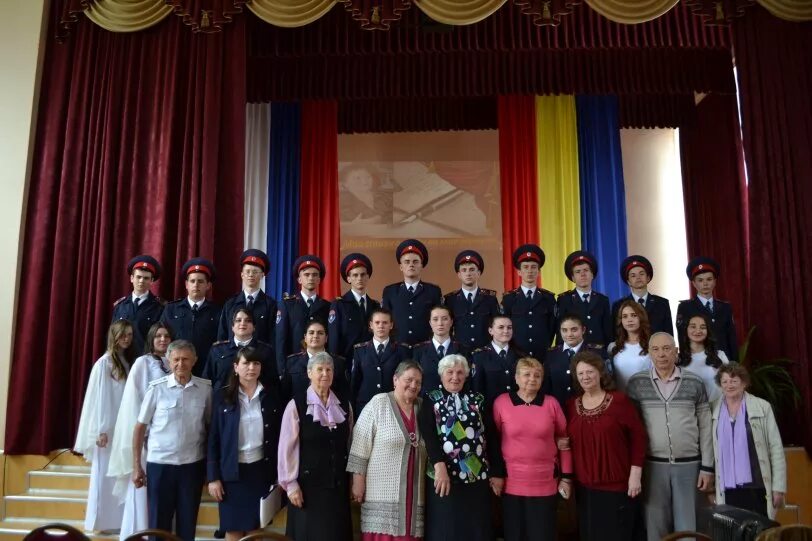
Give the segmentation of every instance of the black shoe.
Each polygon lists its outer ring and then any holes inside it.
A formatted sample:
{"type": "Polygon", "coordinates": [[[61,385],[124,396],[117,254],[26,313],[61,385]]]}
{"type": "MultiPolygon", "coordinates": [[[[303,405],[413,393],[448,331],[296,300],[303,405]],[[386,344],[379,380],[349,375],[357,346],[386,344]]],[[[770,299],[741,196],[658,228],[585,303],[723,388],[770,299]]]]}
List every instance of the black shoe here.
{"type": "Polygon", "coordinates": [[[222,531],[218,529],[214,531],[214,538],[219,539],[224,539],[225,537],[225,532],[222,531]]]}

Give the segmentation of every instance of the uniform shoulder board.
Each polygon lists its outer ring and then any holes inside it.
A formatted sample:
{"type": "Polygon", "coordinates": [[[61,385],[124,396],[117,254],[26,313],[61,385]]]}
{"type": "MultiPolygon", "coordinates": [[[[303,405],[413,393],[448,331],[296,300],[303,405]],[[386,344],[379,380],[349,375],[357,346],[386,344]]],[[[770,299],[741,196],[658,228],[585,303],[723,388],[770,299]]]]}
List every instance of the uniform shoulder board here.
{"type": "Polygon", "coordinates": [[[227,344],[231,341],[229,340],[220,340],[222,341],[217,341],[212,344],[212,348],[214,346],[220,345],[227,344]]]}
{"type": "Polygon", "coordinates": [[[472,355],[479,353],[479,352],[488,351],[490,348],[486,346],[478,348],[477,348],[472,351],[471,354],[472,355]]]}
{"type": "Polygon", "coordinates": [[[413,345],[413,348],[415,348],[430,344],[433,341],[431,340],[425,340],[427,341],[420,342],[416,344],[413,345]]]}
{"type": "Polygon", "coordinates": [[[370,341],[366,341],[364,342],[358,343],[354,345],[354,348],[360,348],[364,347],[370,343],[372,342],[370,341]]]}
{"type": "Polygon", "coordinates": [[[586,346],[586,348],[594,350],[603,350],[605,345],[601,344],[588,343],[584,345],[586,346]]]}
{"type": "Polygon", "coordinates": [[[403,347],[409,350],[413,350],[413,346],[408,344],[397,342],[394,343],[399,347],[403,347]]]}
{"type": "Polygon", "coordinates": [[[560,344],[556,345],[554,345],[549,348],[548,351],[555,351],[560,350],[564,347],[560,344]]]}
{"type": "Polygon", "coordinates": [[[444,298],[448,298],[456,295],[461,291],[460,289],[456,289],[456,290],[451,291],[443,295],[444,298]]]}
{"type": "Polygon", "coordinates": [[[165,306],[167,303],[168,302],[164,299],[160,297],[156,296],[155,298],[158,303],[162,306],[165,306]]]}
{"type": "Polygon", "coordinates": [[[515,289],[514,289],[507,291],[504,292],[503,295],[504,296],[516,294],[518,290],[518,288],[517,288],[515,289]]]}
{"type": "Polygon", "coordinates": [[[186,297],[182,297],[170,302],[169,304],[171,304],[180,303],[186,299],[186,297]]]}
{"type": "Polygon", "coordinates": [[[542,288],[537,288],[544,294],[548,294],[554,297],[555,297],[555,295],[552,291],[542,288]]]}
{"type": "Polygon", "coordinates": [[[192,376],[192,380],[196,383],[203,385],[211,386],[212,385],[210,380],[205,378],[203,378],[196,376],[192,376]]]}
{"type": "Polygon", "coordinates": [[[491,289],[480,288],[479,290],[483,295],[490,296],[496,296],[496,291],[491,289]]]}
{"type": "Polygon", "coordinates": [[[574,290],[567,290],[557,295],[557,298],[560,298],[572,294],[574,290]]]}
{"type": "Polygon", "coordinates": [[[288,294],[290,293],[285,292],[283,296],[283,300],[286,301],[296,300],[297,295],[293,294],[288,294]]]}
{"type": "Polygon", "coordinates": [[[335,301],[339,301],[343,300],[343,297],[341,296],[336,296],[335,301]]]}
{"type": "Polygon", "coordinates": [[[161,384],[165,384],[170,376],[171,375],[167,375],[160,378],[154,380],[149,383],[149,387],[155,387],[161,384]]]}
{"type": "Polygon", "coordinates": [[[287,359],[289,359],[300,355],[303,352],[299,352],[297,353],[293,353],[286,356],[287,359]]]}
{"type": "Polygon", "coordinates": [[[118,305],[128,298],[128,296],[123,296],[115,301],[113,304],[114,307],[118,305]]]}
{"type": "Polygon", "coordinates": [[[692,301],[694,299],[686,299],[682,300],[678,300],[679,304],[688,303],[692,301]]]}

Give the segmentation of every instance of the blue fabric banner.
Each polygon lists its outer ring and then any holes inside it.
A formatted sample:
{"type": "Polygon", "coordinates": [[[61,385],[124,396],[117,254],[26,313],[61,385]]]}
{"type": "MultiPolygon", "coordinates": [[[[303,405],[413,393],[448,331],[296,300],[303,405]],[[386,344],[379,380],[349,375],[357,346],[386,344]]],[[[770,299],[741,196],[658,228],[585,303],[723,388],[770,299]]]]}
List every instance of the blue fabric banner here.
{"type": "Polygon", "coordinates": [[[628,287],[621,279],[619,273],[620,262],[627,256],[627,231],[624,183],[618,113],[618,101],[616,96],[576,96],[578,133],[582,247],[594,254],[601,266],[593,288],[609,297],[612,302],[628,294],[628,287]]]}
{"type": "Polygon", "coordinates": [[[271,112],[267,239],[267,253],[271,262],[271,269],[266,278],[266,291],[274,297],[281,300],[283,293],[296,291],[291,271],[294,260],[298,257],[300,204],[301,114],[300,104],[295,103],[273,103],[271,112]]]}

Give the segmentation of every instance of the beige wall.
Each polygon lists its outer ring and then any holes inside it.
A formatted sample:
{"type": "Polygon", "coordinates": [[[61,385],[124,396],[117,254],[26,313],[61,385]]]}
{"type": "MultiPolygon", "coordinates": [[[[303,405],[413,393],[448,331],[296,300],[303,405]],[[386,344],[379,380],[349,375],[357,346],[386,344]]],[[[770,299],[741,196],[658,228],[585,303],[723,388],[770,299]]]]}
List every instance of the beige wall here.
{"type": "Polygon", "coordinates": [[[39,78],[44,44],[41,40],[46,23],[46,0],[3,0],[0,4],[0,110],[0,255],[0,356],[0,450],[4,445],[9,373],[13,342],[14,317],[19,277],[18,260],[22,239],[22,219],[24,212],[36,118],[35,106],[38,102],[39,78]]]}

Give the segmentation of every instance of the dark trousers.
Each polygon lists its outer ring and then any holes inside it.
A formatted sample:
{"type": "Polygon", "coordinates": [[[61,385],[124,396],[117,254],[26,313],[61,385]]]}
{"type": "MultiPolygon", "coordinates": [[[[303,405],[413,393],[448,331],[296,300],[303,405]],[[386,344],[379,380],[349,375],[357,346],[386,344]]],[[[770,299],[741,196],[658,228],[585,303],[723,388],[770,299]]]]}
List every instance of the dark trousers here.
{"type": "Polygon", "coordinates": [[[725,504],[757,513],[768,518],[767,505],[767,497],[765,489],[747,488],[738,488],[736,489],[726,489],[724,492],[725,504]]]}
{"type": "Polygon", "coordinates": [[[557,533],[556,523],[558,495],[538,497],[517,496],[503,493],[502,497],[503,503],[504,541],[555,541],[557,533]]]}
{"type": "Polygon", "coordinates": [[[579,529],[581,541],[626,541],[634,538],[634,529],[638,503],[636,499],[632,499],[624,492],[597,490],[579,486],[576,492],[579,529]]]}
{"type": "Polygon", "coordinates": [[[197,519],[205,476],[205,460],[181,465],[170,465],[147,462],[147,475],[149,527],[172,531],[173,517],[176,525],[175,533],[185,541],[194,541],[197,519]]]}

